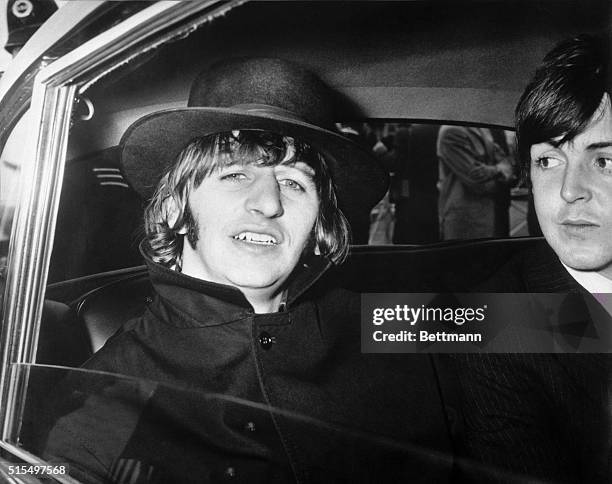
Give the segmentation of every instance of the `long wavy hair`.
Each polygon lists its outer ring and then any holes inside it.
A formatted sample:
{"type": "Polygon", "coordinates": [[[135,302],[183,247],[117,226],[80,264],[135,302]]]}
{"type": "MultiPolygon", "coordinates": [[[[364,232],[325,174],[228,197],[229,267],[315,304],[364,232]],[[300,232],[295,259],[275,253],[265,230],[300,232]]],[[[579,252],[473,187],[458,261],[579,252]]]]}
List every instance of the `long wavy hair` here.
{"type": "Polygon", "coordinates": [[[198,187],[206,177],[225,166],[254,163],[263,166],[290,165],[302,161],[312,167],[315,173],[314,178],[320,203],[319,210],[313,229],[312,242],[307,245],[305,251],[314,251],[328,258],[335,264],[339,264],[347,257],[350,241],[350,227],[338,205],[333,182],[323,156],[309,145],[290,137],[264,131],[240,130],[195,138],[183,149],[169,169],[162,177],[145,211],[144,217],[145,233],[144,251],[154,261],[168,267],[175,267],[180,271],[183,246],[185,239],[194,247],[197,242],[197,228],[188,201],[190,191],[198,187]]]}

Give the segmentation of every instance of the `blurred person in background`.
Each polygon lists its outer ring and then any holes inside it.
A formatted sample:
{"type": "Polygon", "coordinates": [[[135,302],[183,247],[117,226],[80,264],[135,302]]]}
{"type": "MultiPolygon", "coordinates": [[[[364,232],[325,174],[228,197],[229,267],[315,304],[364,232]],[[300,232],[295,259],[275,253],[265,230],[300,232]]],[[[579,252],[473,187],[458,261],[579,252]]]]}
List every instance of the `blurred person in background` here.
{"type": "Polygon", "coordinates": [[[487,128],[454,126],[442,126],[438,135],[437,152],[439,160],[440,176],[439,214],[441,236],[443,240],[458,239],[471,239],[508,236],[509,230],[508,223],[509,187],[514,178],[514,171],[510,159],[494,141],[491,131],[487,128]]]}

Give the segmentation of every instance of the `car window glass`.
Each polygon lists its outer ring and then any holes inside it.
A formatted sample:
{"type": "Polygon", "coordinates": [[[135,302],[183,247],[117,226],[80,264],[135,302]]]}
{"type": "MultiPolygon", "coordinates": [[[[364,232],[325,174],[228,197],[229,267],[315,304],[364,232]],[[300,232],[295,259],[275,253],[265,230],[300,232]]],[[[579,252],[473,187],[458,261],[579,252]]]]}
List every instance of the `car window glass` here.
{"type": "Polygon", "coordinates": [[[316,411],[301,413],[255,401],[207,391],[205,383],[197,388],[183,387],[96,371],[20,364],[16,369],[17,378],[28,382],[28,391],[22,413],[22,424],[10,441],[17,443],[24,449],[56,464],[50,477],[62,477],[68,472],[86,482],[190,482],[194,475],[227,478],[231,469],[254,478],[261,470],[260,463],[264,461],[266,474],[292,476],[290,464],[282,452],[276,454],[259,441],[276,424],[320,443],[315,454],[301,457],[317,464],[310,467],[315,482],[332,477],[338,481],[373,481],[383,469],[371,468],[371,475],[355,474],[355,466],[332,458],[339,448],[357,460],[360,455],[385,464],[384,473],[401,475],[410,480],[421,472],[415,461],[446,463],[448,456],[442,453],[436,454],[426,447],[391,438],[360,428],[361,421],[349,426],[336,421],[334,416],[319,418],[316,411]],[[234,469],[231,462],[241,462],[242,466],[234,469]]]}
{"type": "Polygon", "coordinates": [[[369,120],[361,123],[342,123],[338,125],[342,132],[370,151],[389,172],[391,181],[388,193],[372,211],[367,241],[372,245],[407,244],[432,244],[449,240],[468,240],[539,235],[539,229],[533,226],[534,215],[516,155],[515,132],[494,127],[452,126],[435,123],[388,122],[369,120]]]}
{"type": "Polygon", "coordinates": [[[28,113],[25,114],[15,126],[8,139],[0,156],[0,279],[2,283],[2,293],[6,276],[8,251],[15,212],[18,204],[20,191],[19,179],[22,168],[22,161],[26,146],[24,142],[27,132],[28,113]]]}

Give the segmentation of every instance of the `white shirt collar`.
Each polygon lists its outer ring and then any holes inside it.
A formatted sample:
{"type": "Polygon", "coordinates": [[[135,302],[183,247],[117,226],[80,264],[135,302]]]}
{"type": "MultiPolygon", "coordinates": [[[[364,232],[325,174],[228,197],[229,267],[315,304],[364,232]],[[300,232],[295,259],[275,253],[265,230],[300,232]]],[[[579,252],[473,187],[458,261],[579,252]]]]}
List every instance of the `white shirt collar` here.
{"type": "Polygon", "coordinates": [[[562,263],[565,268],[572,277],[585,289],[590,293],[594,295],[595,299],[603,306],[608,313],[612,316],[612,280],[609,279],[594,271],[578,271],[573,269],[562,263]]]}
{"type": "Polygon", "coordinates": [[[573,269],[562,263],[565,268],[569,273],[584,289],[593,294],[612,293],[612,280],[609,279],[594,271],[578,271],[573,269]]]}

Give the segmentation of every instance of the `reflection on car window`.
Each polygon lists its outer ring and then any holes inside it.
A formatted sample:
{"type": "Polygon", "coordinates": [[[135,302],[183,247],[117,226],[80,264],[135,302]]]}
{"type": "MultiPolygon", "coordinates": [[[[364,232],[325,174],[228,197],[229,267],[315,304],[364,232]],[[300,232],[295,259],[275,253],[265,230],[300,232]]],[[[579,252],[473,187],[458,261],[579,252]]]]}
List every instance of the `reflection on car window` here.
{"type": "Polygon", "coordinates": [[[125,483],[130,482],[207,482],[245,476],[249,482],[287,482],[293,480],[293,471],[280,442],[273,439],[275,424],[309,443],[310,452],[296,457],[300,464],[308,466],[312,482],[374,482],[381,476],[395,476],[394,481],[410,481],[422,472],[419,462],[446,464],[450,456],[433,452],[425,445],[416,445],[362,430],[358,421],[353,428],[338,424],[332,416],[325,420],[263,403],[197,389],[176,386],[101,372],[34,365],[19,365],[18,376],[29,380],[27,399],[19,440],[24,449],[44,457],[48,463],[65,464],[72,475],[84,483],[97,482],[125,483]],[[369,469],[356,465],[361,458],[378,464],[369,469]]]}
{"type": "Polygon", "coordinates": [[[9,137],[0,157],[0,280],[1,284],[0,291],[0,297],[2,297],[4,292],[4,285],[6,278],[8,249],[9,245],[12,226],[20,192],[19,185],[19,179],[24,151],[25,147],[23,141],[25,137],[27,124],[28,115],[26,114],[21,119],[14,128],[9,137]]]}
{"type": "Polygon", "coordinates": [[[533,217],[527,197],[527,190],[521,179],[519,163],[516,157],[516,141],[513,131],[487,127],[369,121],[360,123],[338,124],[343,133],[374,153],[389,172],[392,180],[388,195],[372,210],[368,244],[428,244],[448,240],[511,237],[539,235],[539,229],[531,223],[533,217]]]}

